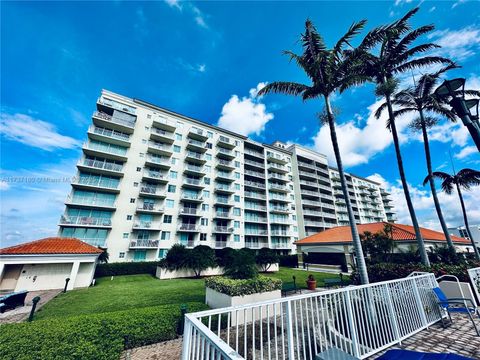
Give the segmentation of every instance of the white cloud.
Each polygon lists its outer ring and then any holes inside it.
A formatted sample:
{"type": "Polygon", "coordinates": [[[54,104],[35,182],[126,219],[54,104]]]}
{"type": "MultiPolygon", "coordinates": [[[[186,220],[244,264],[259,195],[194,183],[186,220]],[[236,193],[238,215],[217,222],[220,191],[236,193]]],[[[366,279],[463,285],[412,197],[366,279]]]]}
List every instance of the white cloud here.
{"type": "Polygon", "coordinates": [[[477,150],[476,146],[468,146],[464,148],[461,151],[453,156],[455,156],[455,158],[460,159],[466,158],[468,156],[472,154],[478,153],[478,148],[477,150]]]}
{"type": "MultiPolygon", "coordinates": [[[[380,100],[368,107],[369,115],[364,126],[360,124],[364,118],[356,114],[355,119],[347,122],[336,125],[336,131],[341,154],[345,166],[351,166],[368,163],[369,159],[387,148],[392,142],[392,137],[391,133],[386,127],[387,114],[383,113],[379,120],[375,119],[374,112],[384,100],[380,100]]],[[[313,139],[314,143],[313,147],[317,151],[328,156],[330,162],[336,163],[331,142],[330,131],[328,125],[323,125],[313,139]]],[[[415,115],[409,115],[396,120],[397,130],[399,134],[399,139],[403,143],[409,140],[409,137],[404,133],[408,125],[413,119],[415,115]]]]}
{"type": "Polygon", "coordinates": [[[205,19],[205,14],[196,6],[189,2],[181,2],[178,0],[164,0],[171,8],[175,8],[182,12],[185,10],[185,12],[190,14],[193,18],[196,24],[203,28],[208,29],[208,25],[205,19]]]}
{"type": "Polygon", "coordinates": [[[5,191],[9,189],[10,187],[9,183],[3,180],[0,180],[0,191],[5,191]]]}
{"type": "MultiPolygon", "coordinates": [[[[441,227],[435,209],[428,183],[424,188],[420,183],[418,186],[412,186],[412,184],[408,184],[413,204],[420,226],[441,231],[441,227]]],[[[390,192],[393,203],[398,219],[398,223],[411,225],[411,221],[400,180],[393,184],[389,183],[380,174],[376,173],[367,177],[372,180],[380,183],[390,192]]],[[[455,191],[452,195],[448,195],[441,191],[437,183],[437,192],[443,214],[448,227],[453,227],[458,226],[463,224],[463,217],[457,193],[455,191]]],[[[480,209],[477,204],[480,202],[480,186],[476,186],[469,191],[462,191],[464,198],[468,216],[471,224],[480,224],[480,209]]]]}
{"type": "Polygon", "coordinates": [[[447,143],[451,142],[455,145],[461,146],[465,146],[468,141],[470,137],[469,133],[466,127],[460,122],[453,123],[449,121],[445,121],[434,126],[428,130],[429,140],[432,141],[438,141],[443,143],[447,143]]]}
{"type": "Polygon", "coordinates": [[[204,64],[199,64],[198,67],[198,71],[202,73],[206,71],[206,65],[204,64]]]}
{"type": "Polygon", "coordinates": [[[178,0],[165,0],[165,1],[170,7],[174,7],[180,10],[182,10],[182,6],[180,5],[180,1],[178,0]]]}
{"type": "Polygon", "coordinates": [[[437,52],[453,59],[460,61],[475,55],[477,50],[480,48],[480,29],[476,26],[471,25],[458,30],[451,30],[449,29],[436,31],[427,36],[434,42],[442,47],[437,52]]]}
{"type": "Polygon", "coordinates": [[[455,2],[451,7],[453,9],[457,7],[459,5],[465,2],[467,0],[459,0],[455,2]]]}
{"type": "Polygon", "coordinates": [[[437,7],[433,6],[429,9],[429,12],[432,12],[436,10],[436,8],[437,7]]]}
{"type": "Polygon", "coordinates": [[[29,115],[21,114],[2,114],[0,122],[0,133],[8,139],[22,143],[26,145],[42,149],[48,151],[52,151],[56,149],[72,149],[80,145],[79,141],[73,138],[59,134],[54,126],[50,123],[30,117],[29,115]]]}
{"type": "Polygon", "coordinates": [[[218,121],[218,126],[241,134],[247,136],[251,134],[259,135],[264,129],[267,122],[273,119],[275,116],[267,111],[265,104],[261,103],[261,97],[256,97],[258,91],[266,85],[266,83],[261,82],[254,88],[250,89],[249,96],[240,98],[238,95],[232,95],[228,102],[223,105],[221,116],[218,121]]]}

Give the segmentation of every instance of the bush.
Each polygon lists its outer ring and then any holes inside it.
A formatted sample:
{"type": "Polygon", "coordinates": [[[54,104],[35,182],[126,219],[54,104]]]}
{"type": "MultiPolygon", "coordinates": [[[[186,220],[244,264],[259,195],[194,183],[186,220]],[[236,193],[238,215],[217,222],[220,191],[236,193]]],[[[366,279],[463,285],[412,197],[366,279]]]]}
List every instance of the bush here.
{"type": "Polygon", "coordinates": [[[170,270],[176,270],[181,269],[186,267],[188,258],[190,253],[188,249],[184,245],[178,244],[174,244],[167,253],[164,263],[162,265],[170,270]]]}
{"type": "Polygon", "coordinates": [[[124,275],[147,274],[155,275],[157,266],[159,266],[163,261],[153,261],[151,262],[135,262],[113,263],[98,264],[95,271],[95,277],[115,276],[124,275]]]}
{"type": "Polygon", "coordinates": [[[267,272],[273,263],[274,264],[278,263],[279,259],[279,257],[277,253],[273,250],[269,248],[261,248],[256,256],[256,264],[257,264],[261,267],[262,271],[263,272],[267,272]]]}
{"type": "Polygon", "coordinates": [[[218,266],[224,267],[228,264],[231,263],[236,255],[236,250],[232,248],[228,247],[224,247],[226,248],[218,249],[216,252],[218,266]]]}
{"type": "MultiPolygon", "coordinates": [[[[418,263],[399,264],[391,263],[380,263],[367,265],[367,269],[371,283],[397,279],[406,277],[411,273],[416,271],[425,272],[433,272],[436,277],[447,274],[457,276],[460,281],[468,282],[469,280],[467,269],[480,266],[480,262],[472,262],[459,265],[452,265],[440,263],[436,264],[432,264],[430,268],[418,263]]],[[[360,284],[360,280],[358,272],[356,270],[351,274],[351,279],[354,284],[360,284]]]]}
{"type": "Polygon", "coordinates": [[[280,255],[279,258],[279,266],[291,267],[294,268],[298,267],[298,255],[280,255]]]}
{"type": "MultiPolygon", "coordinates": [[[[5,360],[32,360],[37,359],[48,360],[52,359],[65,360],[73,359],[100,360],[118,359],[123,349],[135,347],[176,338],[176,329],[181,317],[178,304],[160,306],[91,315],[85,315],[58,319],[42,320],[26,323],[3,325],[0,334],[0,353],[5,360]]],[[[189,312],[204,310],[207,306],[200,303],[190,303],[189,312]]]]}
{"type": "Polygon", "coordinates": [[[223,277],[212,277],[205,280],[206,287],[207,287],[221,293],[232,296],[243,296],[252,294],[279,290],[282,288],[282,280],[261,276],[259,276],[253,279],[234,279],[223,277]]]}
{"type": "Polygon", "coordinates": [[[225,264],[225,275],[234,279],[248,279],[255,278],[258,274],[258,270],[255,261],[255,254],[252,250],[247,248],[244,248],[236,251],[235,255],[230,263],[225,264]]]}
{"type": "Polygon", "coordinates": [[[185,267],[194,271],[195,277],[199,278],[202,271],[210,267],[213,267],[217,265],[216,260],[215,253],[213,249],[207,246],[202,245],[198,245],[193,249],[189,251],[185,263],[185,267]]]}

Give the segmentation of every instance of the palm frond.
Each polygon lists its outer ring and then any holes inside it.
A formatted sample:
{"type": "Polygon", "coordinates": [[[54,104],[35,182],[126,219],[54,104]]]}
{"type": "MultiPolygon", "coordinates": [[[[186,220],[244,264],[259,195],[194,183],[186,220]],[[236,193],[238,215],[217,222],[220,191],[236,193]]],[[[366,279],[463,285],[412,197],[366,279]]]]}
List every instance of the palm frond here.
{"type": "Polygon", "coordinates": [[[446,58],[437,56],[427,56],[420,58],[411,60],[404,63],[394,68],[393,71],[395,73],[402,73],[408,70],[412,70],[427,66],[430,66],[436,64],[450,64],[454,62],[446,58]]]}
{"type": "Polygon", "coordinates": [[[302,36],[302,46],[304,50],[304,58],[307,63],[311,63],[315,62],[320,52],[326,50],[326,46],[323,39],[316,29],[312,22],[307,18],[305,25],[305,32],[302,36]]]}
{"type": "Polygon", "coordinates": [[[293,82],[273,82],[268,84],[259,91],[257,96],[264,95],[270,93],[280,93],[297,96],[309,89],[309,86],[293,82]]]}
{"type": "Polygon", "coordinates": [[[388,103],[384,102],[378,107],[374,114],[375,118],[378,119],[380,118],[382,113],[386,110],[388,105],[386,104],[388,103]]]}
{"type": "Polygon", "coordinates": [[[334,54],[339,54],[345,45],[349,45],[351,47],[350,41],[363,30],[367,21],[365,19],[358,22],[354,22],[350,27],[346,33],[339,39],[333,49],[334,54]]]}
{"type": "Polygon", "coordinates": [[[425,25],[410,31],[396,44],[393,54],[394,56],[403,54],[403,53],[407,51],[409,45],[421,36],[427,33],[432,31],[434,29],[434,25],[425,25]]]}
{"type": "Polygon", "coordinates": [[[432,173],[433,178],[436,178],[442,180],[441,188],[445,193],[450,195],[453,191],[454,186],[455,182],[455,178],[449,174],[444,172],[437,171],[432,173]]]}
{"type": "Polygon", "coordinates": [[[473,186],[475,186],[480,185],[480,171],[468,168],[464,168],[458,172],[456,176],[458,185],[462,187],[467,190],[468,190],[473,186]]]}

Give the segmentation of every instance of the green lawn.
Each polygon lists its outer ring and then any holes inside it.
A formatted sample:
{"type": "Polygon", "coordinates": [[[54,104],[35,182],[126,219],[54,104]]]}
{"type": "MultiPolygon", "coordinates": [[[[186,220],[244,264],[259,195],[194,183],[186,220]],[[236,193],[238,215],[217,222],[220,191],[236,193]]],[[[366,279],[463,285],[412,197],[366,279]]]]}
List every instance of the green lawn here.
{"type": "MultiPolygon", "coordinates": [[[[97,279],[95,287],[71,291],[61,294],[47,304],[37,312],[36,319],[45,319],[59,317],[64,317],[85,314],[101,313],[161,305],[190,303],[197,302],[204,303],[205,297],[204,279],[183,279],[159,280],[149,275],[132,275],[130,276],[117,276],[112,280],[108,277],[97,279]]],[[[305,282],[309,272],[288,268],[282,268],[277,272],[266,275],[277,278],[285,282],[292,282],[292,275],[296,276],[298,288],[306,288],[305,282]]],[[[313,272],[320,286],[321,279],[334,277],[338,275],[313,272]]]]}

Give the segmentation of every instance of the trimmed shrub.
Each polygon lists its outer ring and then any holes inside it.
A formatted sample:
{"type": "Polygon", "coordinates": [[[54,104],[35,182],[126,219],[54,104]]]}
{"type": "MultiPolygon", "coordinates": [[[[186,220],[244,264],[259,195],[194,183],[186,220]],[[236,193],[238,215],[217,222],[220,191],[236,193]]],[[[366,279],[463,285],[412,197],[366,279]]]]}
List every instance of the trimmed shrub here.
{"type": "Polygon", "coordinates": [[[168,251],[166,256],[162,265],[170,270],[176,270],[180,269],[185,268],[187,264],[187,260],[191,252],[184,245],[178,244],[174,244],[168,251]]]}
{"type": "MultiPolygon", "coordinates": [[[[97,360],[117,360],[122,350],[176,338],[177,325],[181,318],[180,310],[178,305],[165,305],[129,310],[106,313],[36,321],[30,323],[8,324],[3,326],[0,335],[0,353],[5,360],[34,360],[38,359],[47,360],[53,359],[64,360],[76,359],[97,360]]],[[[190,303],[188,311],[192,312],[207,309],[206,305],[199,303],[190,303]]]]}
{"type": "Polygon", "coordinates": [[[237,251],[235,249],[228,247],[227,247],[220,249],[216,250],[217,262],[219,266],[224,267],[228,264],[232,262],[235,256],[237,251]]]}
{"type": "Polygon", "coordinates": [[[272,291],[277,290],[281,290],[282,286],[282,282],[280,279],[276,279],[263,276],[259,276],[252,279],[234,279],[223,277],[212,277],[205,280],[206,287],[221,293],[231,296],[243,296],[252,294],[272,291]]]}
{"type": "Polygon", "coordinates": [[[186,259],[185,267],[194,271],[195,277],[200,278],[201,272],[205,270],[210,267],[215,267],[217,264],[214,250],[208,246],[199,245],[194,248],[190,250],[186,259]]]}
{"type": "Polygon", "coordinates": [[[246,248],[242,248],[244,249],[237,250],[233,258],[229,263],[225,264],[225,275],[234,279],[248,279],[255,278],[258,274],[258,270],[255,261],[255,254],[253,250],[246,248]]]}
{"type": "Polygon", "coordinates": [[[277,253],[273,250],[269,248],[261,248],[255,258],[256,264],[260,266],[262,270],[262,272],[267,272],[271,266],[272,265],[278,263],[279,259],[279,257],[277,253]]]}
{"type": "Polygon", "coordinates": [[[280,255],[279,258],[279,266],[290,267],[294,268],[298,267],[298,255],[280,255]]]}
{"type": "Polygon", "coordinates": [[[134,262],[112,263],[98,264],[95,273],[95,277],[115,276],[124,275],[147,274],[155,275],[157,266],[159,266],[163,261],[152,261],[150,262],[134,262]]]}
{"type": "MultiPolygon", "coordinates": [[[[377,282],[397,279],[406,277],[411,273],[416,271],[425,272],[433,272],[436,277],[447,274],[457,276],[461,282],[468,282],[469,280],[467,269],[480,266],[480,262],[472,262],[464,264],[456,265],[443,264],[441,263],[433,264],[430,268],[418,263],[399,264],[393,263],[380,263],[367,265],[367,269],[369,276],[370,282],[377,282]]],[[[351,276],[352,283],[356,284],[360,284],[360,279],[357,270],[354,270],[351,276]]]]}

